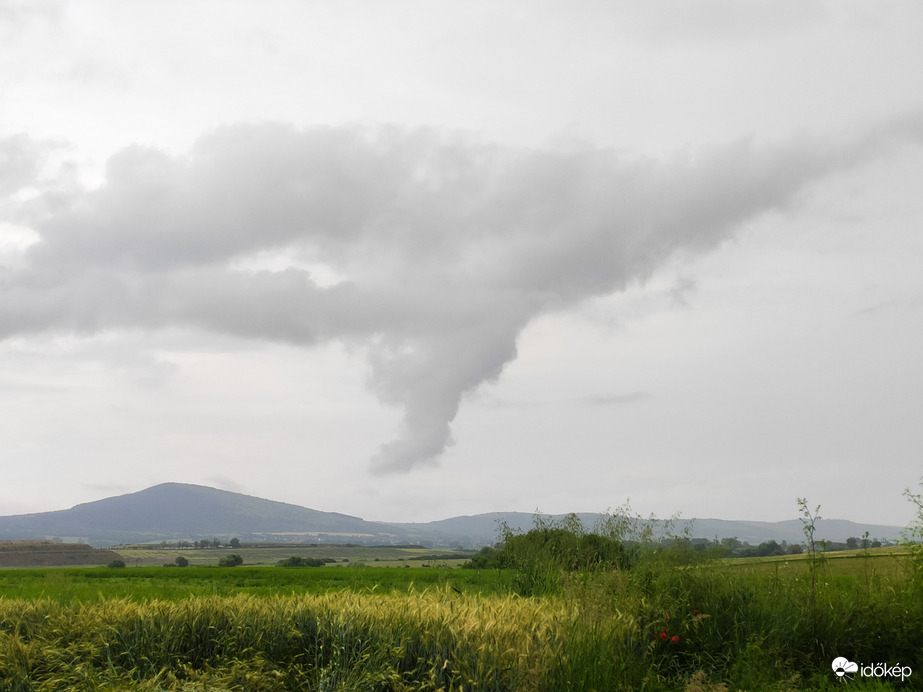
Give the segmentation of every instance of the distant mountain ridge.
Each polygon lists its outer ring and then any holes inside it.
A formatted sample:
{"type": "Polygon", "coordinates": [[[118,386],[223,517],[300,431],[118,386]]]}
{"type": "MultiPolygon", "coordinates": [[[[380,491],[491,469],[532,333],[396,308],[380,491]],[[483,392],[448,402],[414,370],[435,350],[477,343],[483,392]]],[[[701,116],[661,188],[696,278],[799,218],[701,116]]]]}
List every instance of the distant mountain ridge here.
{"type": "MultiPolygon", "coordinates": [[[[498,526],[502,523],[515,531],[526,531],[533,527],[535,514],[520,512],[497,512],[470,516],[462,516],[419,524],[392,524],[409,532],[417,543],[428,537],[435,537],[447,540],[451,537],[478,537],[469,544],[487,544],[496,540],[498,526]]],[[[785,541],[791,544],[803,543],[805,539],[802,522],[797,519],[776,522],[742,521],[714,519],[680,519],[673,522],[672,531],[678,534],[688,527],[691,537],[711,539],[733,538],[755,545],[770,540],[785,541]]],[[[897,526],[864,524],[838,519],[822,519],[817,522],[816,539],[834,542],[844,542],[850,537],[861,538],[867,530],[871,539],[898,541],[903,528],[897,526]]],[[[575,513],[589,531],[604,515],[596,513],[575,513]]],[[[558,522],[567,515],[552,515],[546,518],[558,522]]]]}
{"type": "MultiPolygon", "coordinates": [[[[0,540],[43,540],[54,538],[96,546],[209,538],[229,539],[234,536],[245,542],[307,542],[381,544],[416,543],[434,547],[478,547],[495,543],[501,522],[514,530],[526,531],[533,526],[534,514],[519,512],[498,512],[419,523],[374,522],[344,514],[321,511],[204,486],[166,482],[141,491],[81,504],[67,510],[0,517],[0,540]]],[[[805,539],[799,519],[779,522],[738,521],[703,519],[675,521],[673,529],[677,532],[688,526],[694,538],[736,538],[754,545],[770,540],[800,543],[805,539]]],[[[858,524],[847,520],[819,520],[815,538],[843,543],[848,537],[862,537],[867,530],[871,538],[898,540],[902,527],[858,524]]],[[[583,513],[577,516],[591,530],[601,514],[583,513]]],[[[555,515],[551,519],[560,520],[564,515],[555,515]]]]}
{"type": "Polygon", "coordinates": [[[340,537],[342,543],[353,538],[374,539],[379,542],[390,542],[391,537],[383,526],[348,515],[321,511],[198,485],[175,483],[164,483],[141,491],[77,505],[71,509],[42,513],[0,517],[0,539],[29,539],[57,537],[67,540],[81,540],[92,545],[108,545],[167,540],[237,536],[242,540],[281,540],[285,534],[300,535],[306,541],[313,536],[340,537]]]}

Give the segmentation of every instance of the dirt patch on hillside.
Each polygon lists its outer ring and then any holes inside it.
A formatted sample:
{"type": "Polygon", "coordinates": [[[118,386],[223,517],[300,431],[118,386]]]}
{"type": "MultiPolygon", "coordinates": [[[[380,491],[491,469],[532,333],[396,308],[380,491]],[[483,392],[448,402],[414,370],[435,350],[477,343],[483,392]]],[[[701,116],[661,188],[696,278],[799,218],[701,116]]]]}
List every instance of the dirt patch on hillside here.
{"type": "Polygon", "coordinates": [[[121,557],[117,552],[104,549],[96,549],[84,544],[70,544],[51,541],[0,541],[0,567],[25,567],[103,565],[121,557]]]}

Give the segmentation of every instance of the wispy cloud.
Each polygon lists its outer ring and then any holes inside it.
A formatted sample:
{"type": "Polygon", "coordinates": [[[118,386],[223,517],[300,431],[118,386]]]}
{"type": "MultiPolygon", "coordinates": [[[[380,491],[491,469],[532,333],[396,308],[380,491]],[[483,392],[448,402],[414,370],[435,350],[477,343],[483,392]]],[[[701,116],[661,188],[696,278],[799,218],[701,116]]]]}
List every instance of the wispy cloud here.
{"type": "Polygon", "coordinates": [[[581,399],[581,402],[590,406],[606,406],[635,404],[649,399],[652,396],[646,392],[631,392],[623,394],[607,394],[589,395],[581,399]]]}

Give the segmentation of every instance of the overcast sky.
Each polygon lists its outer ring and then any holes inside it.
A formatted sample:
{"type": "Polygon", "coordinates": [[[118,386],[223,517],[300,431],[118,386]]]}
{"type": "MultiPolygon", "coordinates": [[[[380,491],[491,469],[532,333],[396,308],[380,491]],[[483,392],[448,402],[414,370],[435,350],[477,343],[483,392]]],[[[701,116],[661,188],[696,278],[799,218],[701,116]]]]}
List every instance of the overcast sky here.
{"type": "Polygon", "coordinates": [[[603,511],[629,503],[640,514],[776,521],[797,517],[796,497],[804,497],[827,518],[905,525],[913,511],[900,494],[923,475],[923,89],[923,3],[800,0],[399,2],[0,0],[0,515],[54,510],[171,481],[201,484],[374,520],[423,521],[498,510],[603,511]]]}

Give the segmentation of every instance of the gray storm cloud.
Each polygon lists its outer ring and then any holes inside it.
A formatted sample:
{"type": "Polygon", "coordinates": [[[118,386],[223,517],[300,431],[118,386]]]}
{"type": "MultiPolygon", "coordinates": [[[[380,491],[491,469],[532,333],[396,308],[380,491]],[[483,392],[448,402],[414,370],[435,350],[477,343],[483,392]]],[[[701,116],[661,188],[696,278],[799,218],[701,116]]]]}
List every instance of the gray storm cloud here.
{"type": "Polygon", "coordinates": [[[745,141],[669,161],[640,160],[589,147],[527,151],[487,145],[428,131],[334,127],[303,130],[268,124],[227,127],[202,138],[188,154],[179,157],[136,146],[117,153],[108,163],[105,183],[96,189],[59,188],[15,204],[10,196],[35,172],[34,158],[23,140],[0,140],[0,154],[16,166],[0,176],[5,211],[40,234],[14,268],[0,269],[0,338],[39,332],[95,333],[100,331],[190,326],[244,338],[280,341],[306,346],[331,339],[364,346],[369,356],[369,387],[384,402],[402,407],[405,416],[398,438],[382,445],[371,461],[374,471],[403,471],[434,462],[452,441],[450,427],[465,393],[497,378],[516,355],[516,338],[533,317],[645,280],[674,251],[704,252],[728,239],[748,217],[789,206],[809,183],[857,158],[860,147],[837,147],[803,139],[768,148],[745,141]],[[279,252],[293,261],[283,270],[241,271],[239,262],[266,252],[279,252]],[[304,268],[323,265],[344,279],[338,283],[322,282],[304,268]]]}

